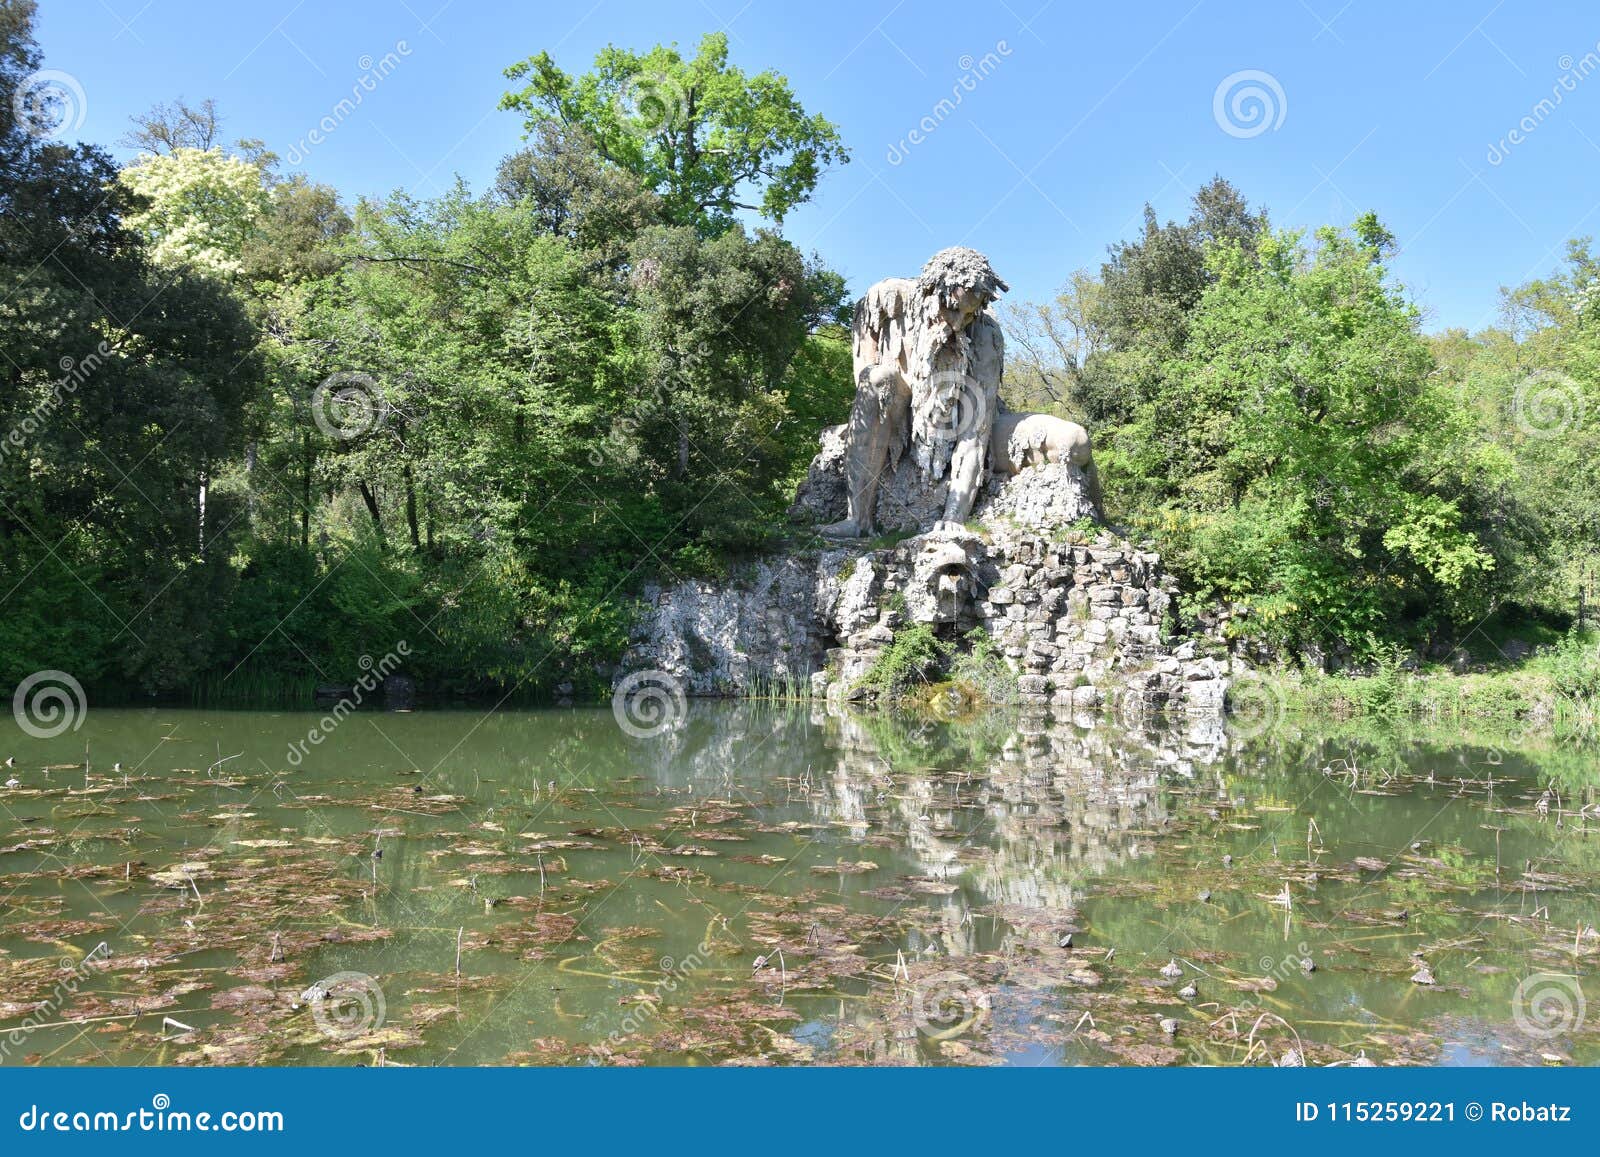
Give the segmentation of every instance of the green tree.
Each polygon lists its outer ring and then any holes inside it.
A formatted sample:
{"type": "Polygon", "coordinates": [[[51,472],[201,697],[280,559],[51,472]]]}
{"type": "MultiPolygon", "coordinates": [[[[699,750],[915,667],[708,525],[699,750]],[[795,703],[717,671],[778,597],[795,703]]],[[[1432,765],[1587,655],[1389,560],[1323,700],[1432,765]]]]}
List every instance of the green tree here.
{"type": "Polygon", "coordinates": [[[752,76],[728,62],[728,39],[723,32],[704,37],[694,58],[686,60],[675,46],[658,46],[643,54],[610,46],[597,55],[592,72],[574,77],[562,71],[546,51],[506,69],[506,77],[527,84],[504,95],[500,107],[522,113],[530,136],[550,121],[588,134],[604,159],[631,172],[660,196],[667,221],[712,233],[730,228],[737,210],[753,211],[779,225],[792,208],[809,200],[825,168],[849,161],[835,125],[820,115],[806,113],[783,76],[768,70],[752,76]]]}
{"type": "Polygon", "coordinates": [[[158,264],[190,266],[216,275],[231,276],[242,272],[244,248],[270,210],[271,200],[261,167],[214,147],[204,150],[179,146],[164,154],[147,154],[120,172],[118,180],[135,196],[134,206],[126,216],[126,225],[145,239],[151,256],[158,264]]]}
{"type": "Polygon", "coordinates": [[[645,378],[627,410],[663,514],[682,519],[688,555],[703,559],[755,545],[775,524],[788,499],[775,485],[789,478],[793,445],[779,436],[789,416],[786,372],[810,330],[837,312],[837,278],[803,260],[794,247],[768,231],[750,237],[738,226],[706,241],[686,227],[659,227],[642,234],[631,253],[637,355],[645,378]],[[714,491],[722,501],[706,502],[714,491]]]}
{"type": "Polygon", "coordinates": [[[1294,232],[1258,237],[1253,254],[1237,242],[1213,247],[1209,264],[1215,279],[1191,315],[1184,350],[1165,367],[1157,396],[1145,403],[1124,436],[1131,467],[1166,497],[1154,527],[1177,548],[1175,562],[1186,574],[1191,607],[1226,598],[1249,611],[1249,630],[1284,643],[1362,646],[1364,639],[1422,637],[1485,608],[1485,581],[1496,561],[1472,526],[1473,481],[1506,472],[1506,457],[1478,444],[1472,421],[1439,386],[1415,309],[1389,280],[1383,264],[1393,240],[1369,214],[1347,232],[1321,229],[1310,252],[1294,232]]]}
{"type": "Polygon", "coordinates": [[[1161,224],[1152,206],[1146,204],[1140,237],[1111,245],[1097,277],[1081,270],[1072,277],[1052,304],[1012,307],[1008,327],[1021,354],[1016,372],[1024,406],[1042,396],[1106,434],[1129,418],[1157,389],[1166,365],[1185,345],[1190,316],[1216,275],[1208,264],[1208,253],[1219,244],[1236,245],[1248,256],[1269,226],[1266,212],[1252,210],[1237,188],[1218,175],[1194,193],[1188,219],[1161,224]]]}
{"type": "MultiPolygon", "coordinates": [[[[221,148],[214,105],[162,107],[135,121],[143,154],[119,173],[101,151],[34,140],[10,122],[0,142],[0,348],[10,389],[0,394],[0,419],[22,431],[0,454],[0,574],[19,616],[0,624],[0,676],[65,666],[88,681],[129,675],[153,691],[203,687],[208,695],[240,698],[354,678],[361,659],[409,643],[408,669],[442,691],[495,692],[517,684],[599,683],[626,642],[634,593],[645,578],[716,572],[781,535],[793,485],[813,453],[816,427],[844,419],[852,394],[841,279],[768,229],[748,230],[733,214],[758,202],[774,220],[809,195],[826,159],[844,159],[830,125],[801,111],[780,77],[742,75],[714,41],[691,63],[663,49],[623,68],[637,97],[644,76],[677,75],[694,125],[609,143],[588,124],[542,118],[486,195],[459,186],[428,202],[401,193],[347,207],[333,188],[275,175],[269,155],[221,148]],[[699,156],[680,182],[648,175],[676,147],[699,156]],[[62,387],[69,355],[85,368],[62,387]]],[[[24,20],[0,52],[0,80],[12,87],[38,65],[24,20]]]]}
{"type": "Polygon", "coordinates": [[[21,604],[46,618],[13,634],[0,677],[15,678],[29,664],[58,667],[71,660],[83,681],[116,675],[158,690],[179,685],[207,662],[229,586],[234,509],[210,484],[215,471],[242,450],[245,414],[260,386],[252,327],[235,297],[201,269],[155,270],[142,237],[126,225],[143,207],[103,150],[31,135],[15,117],[15,87],[40,61],[31,35],[32,4],[8,4],[0,22],[0,274],[0,431],[0,582],[31,585],[21,604]],[[76,617],[70,624],[49,619],[54,613],[76,617]]]}
{"type": "Polygon", "coordinates": [[[633,174],[607,161],[584,130],[548,120],[532,129],[529,146],[506,158],[499,167],[494,193],[508,204],[530,200],[541,231],[562,238],[601,264],[618,271],[625,262],[628,242],[649,226],[662,222],[660,199],[633,174]]]}
{"type": "Polygon", "coordinates": [[[1580,588],[1592,605],[1595,575],[1600,566],[1600,479],[1590,465],[1600,453],[1600,310],[1596,306],[1600,274],[1586,238],[1571,242],[1562,270],[1504,291],[1500,324],[1470,338],[1459,332],[1435,339],[1448,379],[1462,406],[1475,414],[1484,438],[1506,455],[1514,467],[1492,498],[1495,516],[1489,525],[1507,562],[1499,584],[1501,597],[1525,611],[1568,619],[1577,609],[1580,588]]]}

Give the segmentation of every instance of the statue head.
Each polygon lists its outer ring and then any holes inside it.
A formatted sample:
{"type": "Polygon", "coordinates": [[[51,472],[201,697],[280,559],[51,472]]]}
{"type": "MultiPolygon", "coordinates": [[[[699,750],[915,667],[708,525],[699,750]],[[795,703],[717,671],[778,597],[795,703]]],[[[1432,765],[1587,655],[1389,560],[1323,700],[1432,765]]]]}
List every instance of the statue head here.
{"type": "Polygon", "coordinates": [[[975,564],[970,552],[971,542],[952,538],[930,538],[923,542],[912,563],[913,577],[905,592],[907,618],[914,622],[933,623],[956,622],[968,611],[976,589],[975,564]]]}
{"type": "Polygon", "coordinates": [[[918,287],[931,308],[928,314],[937,316],[949,332],[954,333],[964,329],[1002,292],[1010,288],[994,271],[985,255],[971,248],[958,246],[940,250],[926,263],[918,279],[918,287]]]}

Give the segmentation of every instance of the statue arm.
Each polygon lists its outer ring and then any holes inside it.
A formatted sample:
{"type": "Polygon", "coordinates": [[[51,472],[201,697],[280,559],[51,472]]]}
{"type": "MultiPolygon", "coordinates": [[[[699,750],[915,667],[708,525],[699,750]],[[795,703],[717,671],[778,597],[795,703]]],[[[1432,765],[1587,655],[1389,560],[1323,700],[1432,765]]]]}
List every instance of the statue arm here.
{"type": "Polygon", "coordinates": [[[1004,359],[1004,338],[1002,326],[991,314],[986,311],[974,321],[971,332],[972,350],[971,374],[985,387],[987,394],[997,403],[994,408],[997,413],[998,391],[1003,381],[1004,359]]]}

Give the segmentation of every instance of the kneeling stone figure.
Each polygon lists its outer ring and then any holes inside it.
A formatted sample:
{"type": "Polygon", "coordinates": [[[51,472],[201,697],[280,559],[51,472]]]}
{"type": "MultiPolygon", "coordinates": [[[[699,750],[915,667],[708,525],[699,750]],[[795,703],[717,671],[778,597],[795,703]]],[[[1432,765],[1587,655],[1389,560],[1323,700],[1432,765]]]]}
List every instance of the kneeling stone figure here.
{"type": "Polygon", "coordinates": [[[991,472],[1007,477],[1034,465],[1067,462],[1083,471],[1096,509],[1101,504],[1087,431],[1075,423],[1043,414],[1002,414],[999,394],[1004,358],[1003,332],[988,306],[1009,286],[996,275],[983,253],[957,246],[935,253],[916,279],[890,278],[872,285],[855,308],[852,341],[856,394],[845,437],[847,517],[822,529],[824,534],[841,538],[869,537],[875,530],[880,479],[896,467],[907,450],[926,485],[946,484],[943,508],[924,531],[959,532],[991,472]]]}

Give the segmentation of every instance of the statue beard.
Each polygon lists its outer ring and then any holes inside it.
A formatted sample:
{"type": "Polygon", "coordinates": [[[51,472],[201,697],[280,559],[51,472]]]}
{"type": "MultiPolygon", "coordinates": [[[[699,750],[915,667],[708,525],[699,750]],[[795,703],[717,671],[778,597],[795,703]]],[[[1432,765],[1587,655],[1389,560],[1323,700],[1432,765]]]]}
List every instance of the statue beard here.
{"type": "MultiPolygon", "coordinates": [[[[937,363],[940,356],[954,339],[963,335],[946,319],[938,294],[931,294],[923,299],[919,329],[916,345],[917,372],[925,382],[941,367],[937,363]]],[[[963,370],[966,359],[963,351],[963,370]]]]}
{"type": "Polygon", "coordinates": [[[953,427],[972,361],[971,336],[963,329],[958,330],[947,321],[935,295],[926,299],[916,352],[916,379],[912,384],[913,421],[912,426],[913,458],[930,481],[941,479],[947,473],[953,445],[949,432],[953,427]],[[953,375],[963,386],[956,393],[947,389],[953,375]]]}

